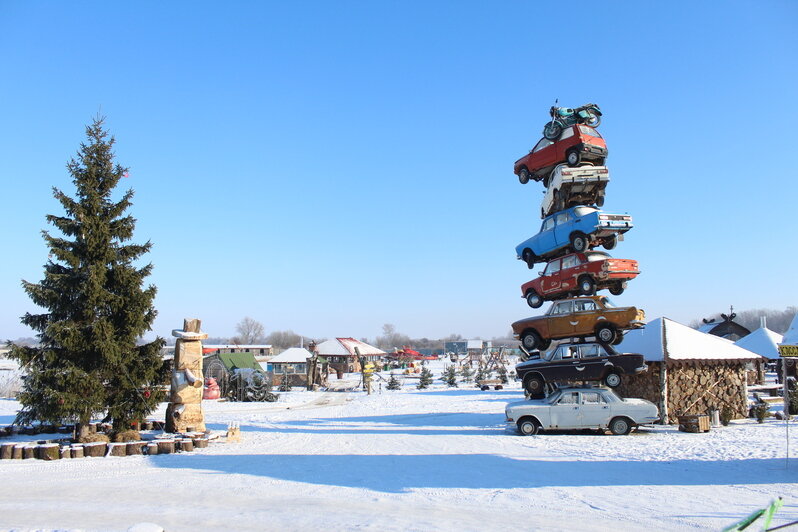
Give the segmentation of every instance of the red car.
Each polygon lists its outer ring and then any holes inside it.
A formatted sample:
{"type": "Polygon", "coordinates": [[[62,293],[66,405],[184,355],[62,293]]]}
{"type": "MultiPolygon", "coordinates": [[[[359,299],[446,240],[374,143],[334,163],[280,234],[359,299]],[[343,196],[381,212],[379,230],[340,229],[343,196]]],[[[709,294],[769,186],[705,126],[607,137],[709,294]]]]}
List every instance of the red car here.
{"type": "Polygon", "coordinates": [[[596,290],[608,288],[613,295],[619,295],[625,290],[627,281],[639,275],[638,261],[627,259],[614,259],[606,253],[597,250],[584,253],[573,253],[549,262],[539,278],[521,285],[522,296],[532,308],[539,308],[546,301],[559,299],[573,295],[593,295],[596,290]]]}
{"type": "Polygon", "coordinates": [[[566,163],[570,166],[577,166],[584,161],[590,161],[599,166],[603,165],[608,153],[605,141],[595,129],[583,124],[577,124],[564,129],[558,140],[553,141],[543,138],[537,144],[528,154],[514,163],[514,171],[523,185],[531,179],[538,181],[543,180],[544,186],[548,186],[548,176],[556,165],[566,163]]]}

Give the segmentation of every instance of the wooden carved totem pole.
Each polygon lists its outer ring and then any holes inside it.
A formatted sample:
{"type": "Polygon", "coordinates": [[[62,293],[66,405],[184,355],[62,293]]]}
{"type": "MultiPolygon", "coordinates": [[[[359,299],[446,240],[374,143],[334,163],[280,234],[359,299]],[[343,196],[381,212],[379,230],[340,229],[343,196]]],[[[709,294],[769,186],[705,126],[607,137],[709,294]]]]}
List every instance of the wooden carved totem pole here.
{"type": "Polygon", "coordinates": [[[172,334],[177,338],[175,348],[173,369],[171,383],[170,403],[167,408],[166,415],[166,432],[185,432],[189,430],[205,432],[204,415],[202,409],[203,386],[204,382],[202,364],[202,340],[206,339],[208,335],[200,331],[201,323],[200,319],[185,319],[183,330],[173,330],[172,334]]]}

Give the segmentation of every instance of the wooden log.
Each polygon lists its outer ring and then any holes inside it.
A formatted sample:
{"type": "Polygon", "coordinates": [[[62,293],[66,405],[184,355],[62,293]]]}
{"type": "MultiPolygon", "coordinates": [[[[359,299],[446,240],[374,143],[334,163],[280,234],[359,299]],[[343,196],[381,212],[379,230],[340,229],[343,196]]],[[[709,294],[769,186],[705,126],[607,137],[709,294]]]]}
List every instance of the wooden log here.
{"type": "Polygon", "coordinates": [[[107,453],[110,456],[126,456],[127,452],[126,451],[126,443],[109,443],[107,453]]]}
{"type": "Polygon", "coordinates": [[[153,442],[149,442],[145,447],[147,455],[157,455],[158,453],[158,447],[157,443],[153,442]]]}
{"type": "Polygon", "coordinates": [[[105,455],[107,448],[106,442],[98,441],[100,442],[91,442],[83,444],[84,455],[88,457],[101,457],[105,455]]]}
{"type": "Polygon", "coordinates": [[[171,454],[175,452],[175,440],[158,440],[157,442],[158,454],[171,454]]]}
{"type": "Polygon", "coordinates": [[[48,444],[37,445],[37,458],[48,461],[52,460],[56,460],[60,459],[60,446],[55,443],[48,443],[48,444]]]}
{"type": "Polygon", "coordinates": [[[37,445],[28,445],[23,445],[23,451],[22,459],[32,459],[37,457],[37,445]]]}
{"type": "Polygon", "coordinates": [[[12,459],[13,449],[16,444],[14,443],[3,443],[0,447],[0,459],[12,459]]]}
{"type": "Polygon", "coordinates": [[[27,444],[16,444],[13,449],[12,452],[12,459],[23,459],[24,455],[24,449],[26,445],[27,444]]]}
{"type": "Polygon", "coordinates": [[[69,459],[72,457],[71,454],[71,450],[70,446],[66,445],[68,446],[61,446],[60,449],[60,458],[63,459],[69,459]]]}
{"type": "Polygon", "coordinates": [[[192,439],[188,438],[180,439],[180,443],[181,451],[186,452],[191,452],[194,450],[193,443],[192,439]]]}
{"type": "Polygon", "coordinates": [[[70,448],[71,455],[73,459],[76,458],[82,458],[85,456],[83,444],[73,444],[70,448]]]}
{"type": "Polygon", "coordinates": [[[126,445],[126,455],[142,455],[144,451],[144,448],[147,444],[147,442],[141,441],[135,442],[128,442],[126,445]]]}
{"type": "Polygon", "coordinates": [[[194,438],[192,441],[194,449],[195,448],[205,448],[208,446],[209,440],[205,437],[200,437],[198,438],[194,438]]]}

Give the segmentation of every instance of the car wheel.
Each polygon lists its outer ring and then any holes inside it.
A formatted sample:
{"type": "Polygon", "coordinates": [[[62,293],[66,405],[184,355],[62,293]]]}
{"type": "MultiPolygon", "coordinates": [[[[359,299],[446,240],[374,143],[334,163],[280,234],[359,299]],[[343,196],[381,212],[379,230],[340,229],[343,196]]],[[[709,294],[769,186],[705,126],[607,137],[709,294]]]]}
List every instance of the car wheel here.
{"type": "Polygon", "coordinates": [[[588,240],[585,234],[578,232],[574,232],[570,238],[571,246],[574,252],[581,253],[587,250],[588,246],[588,240]]]}
{"type": "Polygon", "coordinates": [[[522,255],[522,259],[527,265],[529,269],[532,269],[537,261],[535,255],[531,250],[527,248],[523,251],[522,255]]]}
{"type": "Polygon", "coordinates": [[[616,345],[620,344],[623,340],[623,335],[619,333],[620,334],[617,334],[615,339],[612,343],[611,345],[616,345]]]}
{"type": "Polygon", "coordinates": [[[579,294],[584,295],[594,295],[596,288],[595,283],[592,278],[588,275],[584,275],[578,279],[579,294]]]}
{"type": "Polygon", "coordinates": [[[617,417],[612,419],[609,425],[610,432],[614,435],[627,435],[631,431],[632,425],[628,418],[622,417],[617,417]]]}
{"type": "Polygon", "coordinates": [[[621,295],[625,290],[627,286],[625,282],[619,282],[614,284],[609,287],[609,290],[612,295],[617,296],[621,295]]]}
{"type": "Polygon", "coordinates": [[[529,172],[526,168],[522,168],[518,174],[519,180],[521,184],[527,184],[530,178],[530,176],[529,172]]]}
{"type": "Polygon", "coordinates": [[[536,397],[542,397],[544,394],[545,386],[545,382],[542,377],[538,376],[530,376],[525,378],[523,382],[524,388],[531,396],[536,397]]]}
{"type": "Polygon", "coordinates": [[[574,167],[580,163],[581,159],[581,155],[579,151],[573,150],[567,153],[567,162],[569,166],[574,167]]]}
{"type": "Polygon", "coordinates": [[[596,336],[598,340],[606,344],[612,344],[617,338],[617,334],[615,329],[612,325],[606,324],[601,324],[596,330],[596,336]]]}
{"type": "Polygon", "coordinates": [[[489,391],[490,389],[491,388],[487,385],[483,385],[482,387],[481,385],[481,391],[489,391]]]}
{"type": "Polygon", "coordinates": [[[532,351],[540,348],[542,343],[541,339],[537,332],[533,331],[527,331],[522,334],[520,339],[523,346],[527,351],[532,351]]]}
{"type": "Polygon", "coordinates": [[[596,202],[597,207],[602,207],[604,204],[605,196],[602,194],[597,197],[596,202]]]}
{"type": "Polygon", "coordinates": [[[540,426],[534,419],[530,418],[523,418],[517,422],[518,430],[521,435],[526,436],[539,434],[540,426]]]}
{"type": "Polygon", "coordinates": [[[617,388],[621,383],[621,375],[613,371],[607,374],[604,378],[603,381],[605,385],[611,388],[617,388]]]}
{"type": "Polygon", "coordinates": [[[608,238],[604,240],[602,244],[605,249],[610,250],[614,249],[617,245],[618,239],[617,235],[613,235],[613,236],[608,238]]]}
{"type": "Polygon", "coordinates": [[[544,302],[543,298],[538,293],[531,289],[526,295],[526,300],[528,304],[531,308],[537,308],[541,307],[544,302]]]}

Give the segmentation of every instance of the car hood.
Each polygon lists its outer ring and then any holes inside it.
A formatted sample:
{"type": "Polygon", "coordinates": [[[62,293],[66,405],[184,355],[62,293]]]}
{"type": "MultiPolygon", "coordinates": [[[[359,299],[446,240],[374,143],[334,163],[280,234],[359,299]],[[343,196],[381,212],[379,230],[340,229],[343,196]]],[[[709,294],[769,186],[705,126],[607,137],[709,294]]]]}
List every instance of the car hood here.
{"type": "Polygon", "coordinates": [[[650,406],[656,408],[655,404],[647,400],[639,398],[625,398],[624,397],[623,402],[627,404],[640,405],[650,406]]]}
{"type": "Polygon", "coordinates": [[[531,406],[548,406],[548,402],[544,399],[533,399],[531,400],[525,400],[513,402],[506,405],[505,410],[509,410],[515,407],[523,407],[527,408],[531,406]]]}

